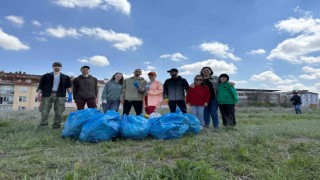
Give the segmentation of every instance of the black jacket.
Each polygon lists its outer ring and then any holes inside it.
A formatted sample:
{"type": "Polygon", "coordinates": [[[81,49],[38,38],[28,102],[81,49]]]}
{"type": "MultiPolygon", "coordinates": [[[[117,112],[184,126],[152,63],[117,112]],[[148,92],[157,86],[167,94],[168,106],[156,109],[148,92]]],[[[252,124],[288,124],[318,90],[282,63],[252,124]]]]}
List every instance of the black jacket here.
{"type": "Polygon", "coordinates": [[[178,78],[171,78],[166,80],[164,84],[163,98],[165,99],[174,100],[185,100],[185,92],[188,90],[189,86],[189,85],[186,79],[185,79],[180,76],[176,77],[178,78]]]}
{"type": "MultiPolygon", "coordinates": [[[[50,97],[52,92],[54,76],[52,71],[51,73],[47,73],[42,76],[39,83],[38,90],[42,90],[42,97],[50,97]]],[[[66,97],[66,90],[67,88],[71,88],[71,82],[70,77],[62,73],[60,73],[60,82],[58,87],[56,96],[61,97],[66,97]]]]}
{"type": "Polygon", "coordinates": [[[292,105],[301,105],[302,104],[301,99],[302,98],[298,95],[295,95],[291,97],[290,100],[292,103],[292,105]]]}

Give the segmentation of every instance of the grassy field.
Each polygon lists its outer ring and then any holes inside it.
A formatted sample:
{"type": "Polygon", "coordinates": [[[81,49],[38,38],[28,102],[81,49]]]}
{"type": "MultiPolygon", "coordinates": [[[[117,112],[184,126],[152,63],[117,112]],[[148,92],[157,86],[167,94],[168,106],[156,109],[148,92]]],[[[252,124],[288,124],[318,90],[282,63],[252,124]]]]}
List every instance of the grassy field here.
{"type": "Polygon", "coordinates": [[[192,179],[302,179],[320,179],[320,110],[304,110],[302,115],[295,115],[292,109],[270,108],[238,108],[237,113],[237,120],[238,124],[235,129],[222,128],[215,130],[211,127],[196,135],[189,134],[180,139],[170,140],[156,140],[150,137],[140,141],[123,139],[93,144],[89,143],[83,143],[70,139],[60,139],[61,130],[54,130],[50,127],[40,129],[36,127],[40,120],[40,114],[34,111],[8,112],[0,112],[0,179],[181,179],[185,180],[192,179]]]}

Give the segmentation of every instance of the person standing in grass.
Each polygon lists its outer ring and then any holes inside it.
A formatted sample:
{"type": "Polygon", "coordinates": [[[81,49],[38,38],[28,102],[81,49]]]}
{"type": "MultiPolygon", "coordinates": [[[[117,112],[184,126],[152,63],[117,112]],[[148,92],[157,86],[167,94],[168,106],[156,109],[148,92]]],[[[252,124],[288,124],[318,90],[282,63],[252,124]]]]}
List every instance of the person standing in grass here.
{"type": "Polygon", "coordinates": [[[290,99],[291,102],[294,107],[296,114],[302,114],[300,107],[302,105],[301,98],[295,90],[293,93],[293,95],[290,99]]]}
{"type": "Polygon", "coordinates": [[[219,106],[221,116],[223,121],[223,125],[226,126],[235,126],[236,124],[235,111],[235,104],[238,103],[238,96],[236,90],[233,86],[229,84],[229,76],[226,74],[222,74],[219,76],[218,89],[218,94],[217,99],[219,106]]]}
{"type": "Polygon", "coordinates": [[[171,114],[176,112],[176,110],[177,105],[183,113],[187,113],[187,109],[185,99],[185,92],[188,90],[189,86],[187,80],[178,75],[178,69],[174,68],[171,69],[166,72],[170,73],[171,78],[167,79],[164,84],[164,88],[163,95],[164,101],[168,103],[171,114]]]}
{"type": "Polygon", "coordinates": [[[156,76],[157,76],[156,72],[149,72],[148,75],[150,81],[148,83],[147,81],[146,90],[146,94],[144,98],[145,102],[145,111],[147,115],[147,116],[153,113],[153,112],[157,112],[157,111],[160,106],[162,101],[163,91],[163,85],[160,81],[156,80],[156,76]]]}
{"type": "Polygon", "coordinates": [[[143,99],[145,91],[145,87],[147,83],[147,81],[142,77],[140,77],[142,73],[142,69],[135,69],[133,73],[135,75],[133,76],[125,79],[124,81],[122,93],[120,97],[120,102],[123,103],[123,114],[128,115],[129,115],[132,106],[133,106],[136,113],[136,115],[140,115],[142,113],[143,107],[143,99]]]}
{"type": "Polygon", "coordinates": [[[208,104],[210,100],[210,94],[208,86],[204,84],[204,81],[203,76],[199,75],[196,75],[194,79],[195,88],[189,88],[187,92],[186,101],[187,105],[192,108],[192,114],[197,117],[201,124],[201,126],[204,126],[204,106],[205,108],[208,104]]]}
{"type": "Polygon", "coordinates": [[[97,78],[96,78],[89,74],[90,70],[90,66],[82,66],[80,70],[82,74],[77,77],[73,80],[73,96],[78,110],[81,110],[85,108],[86,103],[88,108],[97,108],[97,103],[98,87],[98,83],[97,78]]]}
{"type": "Polygon", "coordinates": [[[48,119],[49,113],[52,108],[52,104],[54,106],[54,110],[55,114],[54,118],[53,129],[59,129],[61,126],[62,117],[64,110],[65,112],[66,91],[68,91],[68,97],[67,101],[71,103],[72,101],[72,94],[71,81],[70,77],[62,73],[61,74],[62,64],[59,62],[55,62],[52,64],[53,72],[45,74],[41,77],[37,91],[37,98],[40,102],[39,110],[41,113],[41,121],[39,127],[44,127],[48,126],[48,119]]]}
{"type": "Polygon", "coordinates": [[[123,87],[123,80],[124,82],[123,74],[119,72],[116,72],[112,77],[110,81],[107,82],[103,90],[101,98],[102,98],[102,103],[104,114],[107,110],[111,110],[118,111],[120,104],[120,97],[123,87]]]}

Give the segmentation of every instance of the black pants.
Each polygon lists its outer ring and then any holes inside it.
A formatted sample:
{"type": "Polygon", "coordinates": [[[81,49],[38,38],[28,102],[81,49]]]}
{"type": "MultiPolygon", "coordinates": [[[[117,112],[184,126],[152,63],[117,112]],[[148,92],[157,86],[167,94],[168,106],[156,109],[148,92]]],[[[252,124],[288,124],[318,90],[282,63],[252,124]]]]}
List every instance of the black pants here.
{"type": "Polygon", "coordinates": [[[123,109],[123,114],[129,115],[132,105],[133,106],[136,113],[136,115],[140,115],[142,113],[143,105],[142,101],[136,101],[124,100],[123,109]]]}
{"type": "Polygon", "coordinates": [[[172,113],[176,112],[176,106],[178,106],[183,113],[187,113],[187,109],[186,104],[184,100],[169,100],[168,104],[169,106],[170,112],[172,113]]]}
{"type": "Polygon", "coordinates": [[[235,112],[235,105],[233,104],[219,104],[219,109],[222,117],[223,123],[224,127],[225,126],[229,125],[234,126],[236,125],[235,112]]]}

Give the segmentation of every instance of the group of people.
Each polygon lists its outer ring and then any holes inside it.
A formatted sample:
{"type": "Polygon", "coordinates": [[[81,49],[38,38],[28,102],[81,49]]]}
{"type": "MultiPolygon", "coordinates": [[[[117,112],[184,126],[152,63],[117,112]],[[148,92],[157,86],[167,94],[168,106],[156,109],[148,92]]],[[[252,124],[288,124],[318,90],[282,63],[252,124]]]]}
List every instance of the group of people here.
{"type": "MultiPolygon", "coordinates": [[[[167,102],[171,113],[175,112],[178,106],[182,112],[187,114],[187,106],[191,107],[192,112],[199,120],[203,127],[209,127],[211,117],[214,128],[219,128],[218,109],[219,108],[224,126],[236,126],[235,111],[235,104],[239,102],[233,82],[229,82],[229,76],[226,74],[222,74],[218,77],[214,76],[211,67],[203,67],[198,75],[194,76],[194,82],[189,85],[186,79],[178,75],[178,69],[174,68],[167,71],[171,77],[166,80],[163,84],[156,79],[157,73],[152,71],[148,73],[148,82],[141,76],[142,70],[136,68],[133,72],[133,76],[125,79],[122,73],[116,72],[106,84],[102,93],[102,101],[103,111],[113,110],[118,111],[121,103],[123,106],[123,114],[128,115],[133,105],[136,115],[141,115],[144,107],[146,117],[157,111],[161,106],[162,101],[167,102]]],[[[65,109],[66,93],[68,93],[67,101],[72,103],[72,97],[75,102],[78,110],[84,109],[85,105],[89,108],[97,108],[98,88],[98,82],[96,78],[89,74],[90,70],[90,66],[84,66],[80,68],[81,74],[72,81],[69,76],[61,73],[62,65],[59,61],[52,64],[53,71],[42,76],[39,83],[38,92],[38,99],[41,103],[39,109],[41,113],[41,121],[39,126],[48,126],[48,116],[53,104],[55,114],[53,128],[57,129],[61,127],[62,115],[65,109]]]]}

